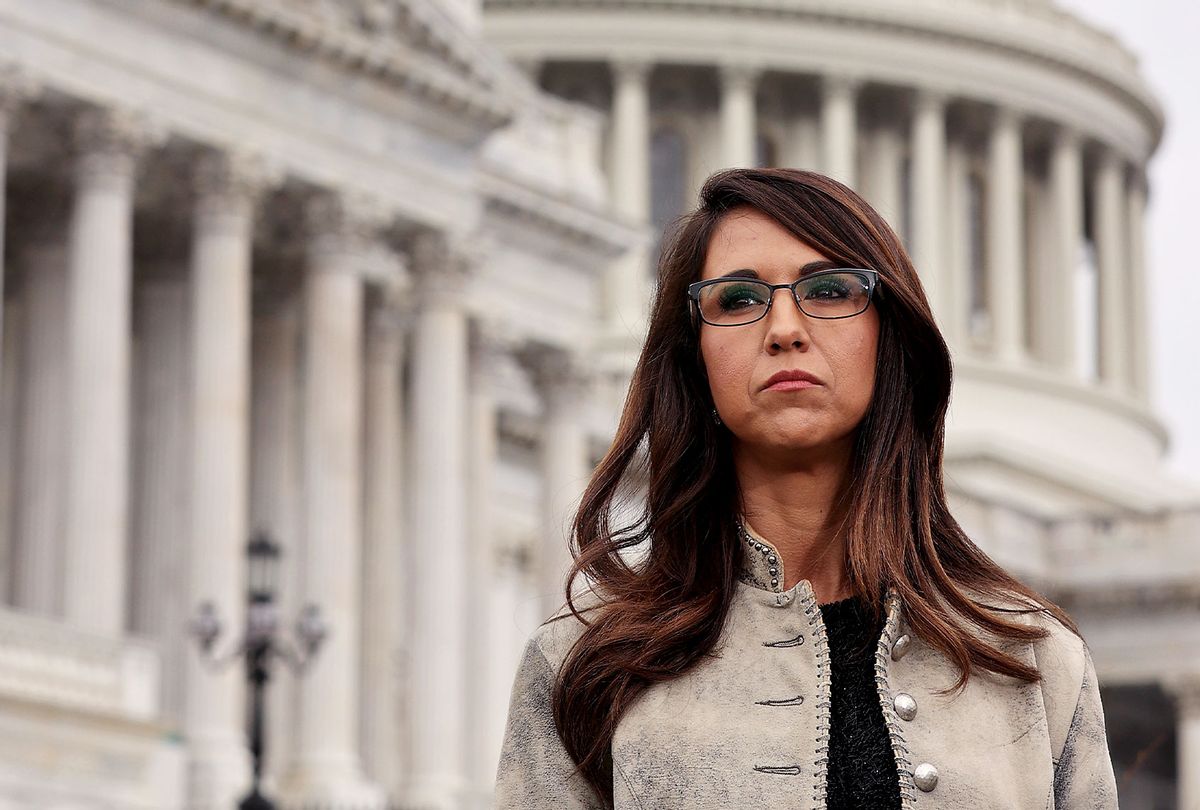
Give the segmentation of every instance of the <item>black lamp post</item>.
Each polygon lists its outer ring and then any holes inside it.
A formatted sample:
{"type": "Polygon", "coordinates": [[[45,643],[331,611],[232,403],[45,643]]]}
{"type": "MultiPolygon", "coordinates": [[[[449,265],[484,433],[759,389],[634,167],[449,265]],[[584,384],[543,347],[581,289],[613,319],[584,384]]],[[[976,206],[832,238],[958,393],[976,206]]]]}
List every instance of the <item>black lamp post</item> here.
{"type": "Polygon", "coordinates": [[[243,639],[225,656],[214,655],[214,646],[224,627],[211,600],[201,604],[190,628],[206,661],[218,669],[240,658],[244,658],[251,702],[248,718],[248,737],[253,767],[253,780],[250,793],[239,803],[239,810],[275,810],[275,804],[260,792],[264,746],[264,693],[270,678],[274,658],[281,658],[299,675],[316,654],[328,631],[316,605],[308,604],[302,609],[295,628],[298,645],[290,645],[278,638],[278,618],[275,604],[281,548],[263,532],[258,532],[247,546],[248,561],[247,618],[243,639]]]}

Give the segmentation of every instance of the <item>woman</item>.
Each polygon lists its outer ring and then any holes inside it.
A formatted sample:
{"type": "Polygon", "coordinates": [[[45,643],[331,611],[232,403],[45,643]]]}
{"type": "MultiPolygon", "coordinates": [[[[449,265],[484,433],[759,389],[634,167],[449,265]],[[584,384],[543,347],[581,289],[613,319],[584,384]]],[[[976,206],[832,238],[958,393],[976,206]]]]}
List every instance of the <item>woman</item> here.
{"type": "Polygon", "coordinates": [[[1094,665],[1075,624],[1064,611],[1001,569],[970,540],[948,511],[942,477],[944,422],[951,390],[951,360],[915,270],[889,226],[853,190],[814,172],[763,169],[722,171],[704,184],[699,208],[681,221],[662,254],[657,299],[614,444],[593,475],[573,524],[575,564],[565,587],[569,609],[534,631],[515,678],[496,787],[498,808],[724,809],[732,808],[1116,808],[1116,790],[1094,665]],[[631,526],[616,519],[638,484],[645,487],[644,510],[631,526]],[[572,600],[572,582],[583,572],[592,591],[572,600]]]}

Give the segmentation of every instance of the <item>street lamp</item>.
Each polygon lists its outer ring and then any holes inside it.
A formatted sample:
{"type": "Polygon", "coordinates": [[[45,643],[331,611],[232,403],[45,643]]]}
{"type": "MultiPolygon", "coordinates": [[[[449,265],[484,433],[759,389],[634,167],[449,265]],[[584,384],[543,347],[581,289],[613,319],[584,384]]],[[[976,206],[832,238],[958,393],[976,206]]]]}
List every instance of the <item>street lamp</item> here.
{"type": "Polygon", "coordinates": [[[270,679],[273,661],[280,658],[298,674],[302,674],[317,652],[328,632],[318,606],[310,603],[303,607],[295,625],[296,645],[290,644],[279,638],[277,610],[275,605],[281,549],[261,530],[248,542],[247,615],[243,638],[225,655],[215,655],[216,642],[223,632],[223,623],[212,600],[203,602],[190,624],[190,633],[197,642],[204,660],[217,670],[240,658],[245,661],[247,679],[251,689],[251,709],[248,719],[248,737],[253,766],[253,780],[250,793],[239,803],[239,810],[275,810],[275,804],[260,792],[264,743],[265,689],[270,679]]]}

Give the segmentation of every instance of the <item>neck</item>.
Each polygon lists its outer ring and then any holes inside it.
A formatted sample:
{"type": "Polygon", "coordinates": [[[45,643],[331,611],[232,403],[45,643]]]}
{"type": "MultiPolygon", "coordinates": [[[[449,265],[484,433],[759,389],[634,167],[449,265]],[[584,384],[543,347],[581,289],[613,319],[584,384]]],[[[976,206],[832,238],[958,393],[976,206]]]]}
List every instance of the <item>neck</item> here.
{"type": "Polygon", "coordinates": [[[845,505],[837,507],[838,496],[845,491],[849,468],[849,452],[838,458],[827,456],[803,466],[780,467],[763,463],[751,453],[735,451],[734,460],[742,496],[742,515],[752,530],[776,548],[783,562],[783,589],[790,589],[803,578],[809,580],[819,603],[831,602],[853,595],[847,575],[845,539],[839,525],[846,513],[845,505]]]}

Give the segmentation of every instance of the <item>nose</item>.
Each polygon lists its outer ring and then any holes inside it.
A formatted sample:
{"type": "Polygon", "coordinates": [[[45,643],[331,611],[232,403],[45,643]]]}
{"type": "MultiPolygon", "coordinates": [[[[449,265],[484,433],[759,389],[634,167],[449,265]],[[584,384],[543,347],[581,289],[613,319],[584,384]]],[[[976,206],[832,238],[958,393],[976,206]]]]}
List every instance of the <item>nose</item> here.
{"type": "Polygon", "coordinates": [[[770,353],[775,353],[788,346],[803,350],[810,342],[809,330],[809,318],[800,308],[793,294],[787,289],[777,289],[772,291],[772,303],[768,312],[764,319],[767,324],[765,336],[765,348],[770,353]],[[777,301],[773,300],[776,294],[780,294],[783,300],[777,301]]]}

